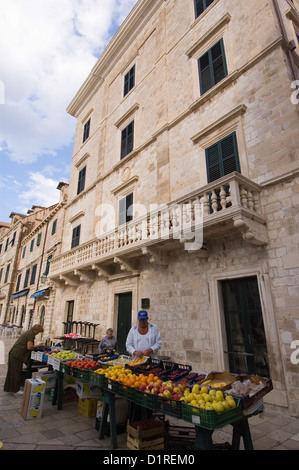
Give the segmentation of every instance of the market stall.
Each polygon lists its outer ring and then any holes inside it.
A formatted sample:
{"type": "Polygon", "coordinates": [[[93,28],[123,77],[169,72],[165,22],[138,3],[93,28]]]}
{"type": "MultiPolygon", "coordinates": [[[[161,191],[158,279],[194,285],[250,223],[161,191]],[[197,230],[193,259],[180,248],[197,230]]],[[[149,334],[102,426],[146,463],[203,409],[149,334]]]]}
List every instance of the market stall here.
{"type": "Polygon", "coordinates": [[[232,449],[239,449],[242,437],[246,451],[253,449],[249,423],[249,418],[263,409],[263,397],[273,389],[271,380],[252,375],[248,376],[231,374],[227,371],[206,373],[192,371],[191,366],[151,358],[134,359],[128,356],[113,355],[94,358],[86,357],[70,351],[52,351],[33,353],[34,358],[51,366],[56,372],[55,390],[52,403],[58,410],[62,409],[62,394],[64,377],[69,376],[98,389],[104,404],[101,422],[98,433],[99,439],[103,439],[108,415],[112,448],[117,448],[117,436],[115,406],[116,400],[120,397],[131,402],[133,412],[137,406],[142,412],[143,420],[151,417],[153,413],[176,418],[195,428],[195,448],[200,450],[213,449],[213,432],[228,425],[233,427],[232,449]]]}

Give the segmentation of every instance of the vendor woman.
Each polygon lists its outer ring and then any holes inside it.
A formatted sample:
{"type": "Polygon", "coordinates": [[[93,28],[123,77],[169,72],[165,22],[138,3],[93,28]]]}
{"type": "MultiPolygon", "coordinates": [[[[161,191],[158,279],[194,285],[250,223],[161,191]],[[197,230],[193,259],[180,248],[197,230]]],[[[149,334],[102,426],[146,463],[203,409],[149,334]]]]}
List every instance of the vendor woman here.
{"type": "Polygon", "coordinates": [[[157,357],[157,353],[162,345],[162,341],[159,329],[156,325],[148,321],[148,313],[145,309],[138,312],[138,321],[137,325],[133,326],[130,330],[127,337],[126,344],[126,349],[130,354],[140,358],[140,357],[145,356],[157,357]]]}
{"type": "Polygon", "coordinates": [[[106,336],[102,339],[98,346],[98,350],[99,354],[104,354],[108,351],[117,351],[118,345],[117,340],[113,335],[113,330],[112,328],[108,328],[106,332],[106,336]]]}
{"type": "Polygon", "coordinates": [[[36,345],[34,344],[35,336],[44,331],[42,325],[37,324],[22,334],[16,342],[15,342],[8,355],[8,366],[5,384],[4,389],[5,392],[18,393],[23,393],[20,390],[22,379],[22,374],[23,364],[28,364],[31,355],[31,351],[37,350],[38,348],[42,346],[42,343],[36,345]]]}

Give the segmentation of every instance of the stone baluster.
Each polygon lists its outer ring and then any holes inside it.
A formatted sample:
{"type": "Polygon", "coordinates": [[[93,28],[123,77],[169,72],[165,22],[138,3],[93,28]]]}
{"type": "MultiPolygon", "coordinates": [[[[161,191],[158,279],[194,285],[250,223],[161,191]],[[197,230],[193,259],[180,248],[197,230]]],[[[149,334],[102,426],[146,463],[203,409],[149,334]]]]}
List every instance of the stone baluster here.
{"type": "Polygon", "coordinates": [[[259,213],[261,212],[260,197],[259,193],[258,192],[254,192],[253,195],[254,210],[255,212],[259,212],[259,213]]]}
{"type": "Polygon", "coordinates": [[[222,208],[223,209],[221,210],[226,209],[227,205],[226,194],[226,190],[224,186],[221,186],[220,193],[220,204],[222,208]]]}
{"type": "Polygon", "coordinates": [[[246,208],[248,207],[247,194],[247,192],[244,186],[242,185],[241,184],[240,189],[241,205],[246,208]]]}
{"type": "Polygon", "coordinates": [[[204,193],[204,194],[201,199],[201,203],[203,204],[203,215],[205,216],[209,216],[210,214],[210,207],[209,198],[207,193],[204,193]]]}
{"type": "Polygon", "coordinates": [[[253,195],[250,189],[247,189],[247,205],[250,210],[254,210],[254,206],[253,195]]]}
{"type": "Polygon", "coordinates": [[[212,206],[213,213],[216,213],[218,209],[218,200],[215,188],[212,192],[211,198],[212,206]]]}

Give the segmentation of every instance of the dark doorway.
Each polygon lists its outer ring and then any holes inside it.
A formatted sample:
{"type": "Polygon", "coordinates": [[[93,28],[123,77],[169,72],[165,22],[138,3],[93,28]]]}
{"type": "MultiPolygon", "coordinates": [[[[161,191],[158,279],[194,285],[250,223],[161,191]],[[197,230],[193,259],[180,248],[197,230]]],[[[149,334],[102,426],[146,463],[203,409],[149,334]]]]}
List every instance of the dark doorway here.
{"type": "Polygon", "coordinates": [[[68,301],[67,304],[67,315],[65,327],[65,334],[68,334],[72,332],[72,325],[74,309],[74,301],[68,301]]]}
{"type": "Polygon", "coordinates": [[[229,360],[230,372],[241,374],[257,374],[263,377],[270,377],[265,333],[257,278],[255,277],[246,278],[223,281],[222,284],[227,341],[229,360]]]}
{"type": "Polygon", "coordinates": [[[132,293],[118,294],[118,307],[117,330],[117,334],[118,348],[119,352],[123,354],[127,354],[126,347],[126,339],[129,331],[131,327],[132,307],[132,293]]]}

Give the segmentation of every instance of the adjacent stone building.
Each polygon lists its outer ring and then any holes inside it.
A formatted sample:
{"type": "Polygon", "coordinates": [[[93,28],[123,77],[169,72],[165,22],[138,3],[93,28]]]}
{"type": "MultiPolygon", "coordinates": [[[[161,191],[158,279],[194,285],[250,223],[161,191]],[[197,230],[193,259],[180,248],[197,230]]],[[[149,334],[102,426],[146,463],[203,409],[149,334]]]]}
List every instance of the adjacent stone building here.
{"type": "Polygon", "coordinates": [[[51,260],[56,252],[60,253],[64,222],[64,208],[67,200],[68,184],[61,183],[57,186],[60,191],[60,202],[48,208],[33,206],[26,215],[11,213],[11,224],[3,224],[0,242],[1,249],[0,258],[0,286],[1,290],[0,303],[0,320],[1,324],[17,325],[25,330],[37,322],[44,326],[44,339],[50,338],[50,333],[55,302],[55,285],[49,282],[48,276],[51,260]]]}
{"type": "Polygon", "coordinates": [[[149,311],[150,320],[159,326],[163,340],[161,353],[182,364],[191,364],[195,371],[228,370],[271,377],[275,389],[265,399],[272,404],[289,409],[292,414],[299,416],[299,365],[292,358],[294,341],[299,340],[299,261],[298,248],[299,164],[298,75],[299,59],[299,3],[288,0],[195,0],[140,0],[109,44],[67,109],[77,121],[68,200],[64,210],[64,226],[60,249],[51,260],[48,278],[56,290],[53,318],[49,324],[49,335],[54,337],[63,333],[63,321],[70,319],[99,323],[98,336],[103,336],[107,327],[113,327],[122,352],[128,330],[136,321],[138,309],[145,308],[149,311]]]}

